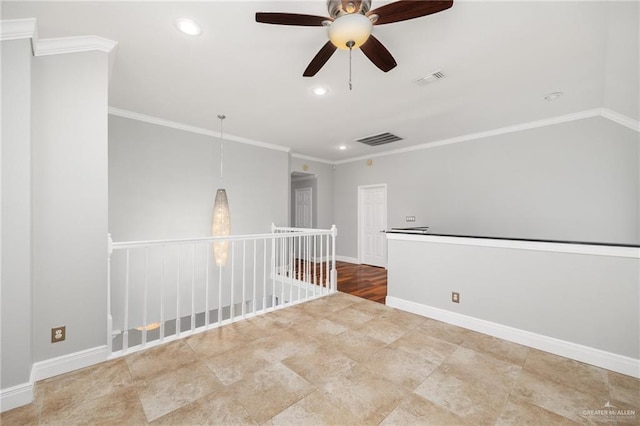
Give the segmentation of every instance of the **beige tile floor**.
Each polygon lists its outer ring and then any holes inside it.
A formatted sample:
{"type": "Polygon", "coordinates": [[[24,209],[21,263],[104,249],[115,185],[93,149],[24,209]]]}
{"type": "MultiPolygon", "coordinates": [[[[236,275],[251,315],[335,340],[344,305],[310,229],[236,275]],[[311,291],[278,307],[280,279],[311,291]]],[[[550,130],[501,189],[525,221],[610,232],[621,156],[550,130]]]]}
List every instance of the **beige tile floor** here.
{"type": "Polygon", "coordinates": [[[189,424],[346,425],[497,425],[640,424],[640,380],[404,312],[339,292],[324,298],[287,308],[37,383],[34,403],[2,414],[1,425],[144,424],[185,425],[189,424]],[[637,415],[608,417],[588,411],[600,409],[608,402],[621,410],[637,410],[637,415]]]}

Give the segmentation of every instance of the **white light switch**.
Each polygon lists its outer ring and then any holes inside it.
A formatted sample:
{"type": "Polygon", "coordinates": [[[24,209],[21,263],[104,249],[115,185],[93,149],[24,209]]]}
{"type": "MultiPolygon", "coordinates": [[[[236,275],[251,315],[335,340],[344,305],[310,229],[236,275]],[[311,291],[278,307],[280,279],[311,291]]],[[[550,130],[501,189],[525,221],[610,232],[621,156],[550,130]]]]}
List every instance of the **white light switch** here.
{"type": "Polygon", "coordinates": [[[415,216],[406,216],[406,222],[415,222],[415,216]]]}

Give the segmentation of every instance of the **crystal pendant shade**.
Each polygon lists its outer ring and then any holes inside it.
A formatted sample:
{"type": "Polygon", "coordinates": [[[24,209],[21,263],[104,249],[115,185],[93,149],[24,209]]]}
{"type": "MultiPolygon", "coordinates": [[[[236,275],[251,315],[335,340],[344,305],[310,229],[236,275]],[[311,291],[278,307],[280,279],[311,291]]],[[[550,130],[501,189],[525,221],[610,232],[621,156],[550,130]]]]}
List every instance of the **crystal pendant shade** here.
{"type": "MultiPolygon", "coordinates": [[[[212,235],[215,237],[226,236],[230,236],[230,215],[226,189],[217,189],[213,210],[212,227],[212,235]]],[[[214,256],[216,265],[219,266],[224,266],[227,260],[229,241],[220,241],[213,243],[214,256]]]]}

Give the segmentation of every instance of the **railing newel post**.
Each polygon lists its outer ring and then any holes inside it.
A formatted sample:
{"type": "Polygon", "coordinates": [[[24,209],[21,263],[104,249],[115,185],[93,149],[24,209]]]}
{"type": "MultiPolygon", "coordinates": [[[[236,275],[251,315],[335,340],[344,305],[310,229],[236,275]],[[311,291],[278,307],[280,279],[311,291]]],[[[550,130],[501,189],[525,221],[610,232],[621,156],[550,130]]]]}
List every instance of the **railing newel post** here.
{"type": "Polygon", "coordinates": [[[336,258],[336,244],[337,228],[334,223],[331,228],[332,244],[332,248],[331,259],[332,263],[331,280],[331,293],[336,292],[337,290],[337,281],[336,258]]]}

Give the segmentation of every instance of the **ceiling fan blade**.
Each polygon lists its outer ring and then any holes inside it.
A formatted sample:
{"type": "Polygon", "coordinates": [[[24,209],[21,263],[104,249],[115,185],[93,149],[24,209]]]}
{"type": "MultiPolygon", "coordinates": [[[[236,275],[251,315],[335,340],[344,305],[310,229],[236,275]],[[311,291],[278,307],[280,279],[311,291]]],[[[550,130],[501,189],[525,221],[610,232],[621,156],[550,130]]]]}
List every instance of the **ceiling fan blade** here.
{"type": "Polygon", "coordinates": [[[329,41],[324,45],[312,60],[306,69],[303,74],[304,77],[312,77],[320,70],[333,54],[337,48],[329,41]]]}
{"type": "Polygon", "coordinates": [[[394,58],[381,42],[372,35],[370,35],[368,39],[360,48],[365,55],[380,69],[384,72],[387,72],[396,67],[397,64],[394,58]]]}
{"type": "Polygon", "coordinates": [[[453,0],[401,0],[380,7],[365,14],[368,16],[375,14],[379,17],[374,25],[379,25],[397,22],[416,18],[440,12],[453,6],[453,0]]]}
{"type": "Polygon", "coordinates": [[[298,26],[323,26],[323,22],[333,20],[332,18],[319,16],[289,13],[265,12],[257,12],[255,16],[256,22],[261,23],[298,26]]]}

